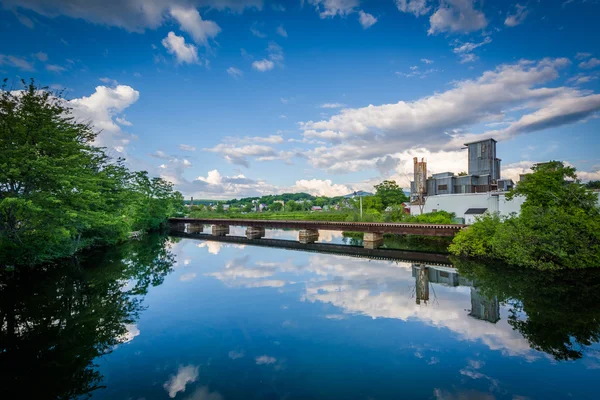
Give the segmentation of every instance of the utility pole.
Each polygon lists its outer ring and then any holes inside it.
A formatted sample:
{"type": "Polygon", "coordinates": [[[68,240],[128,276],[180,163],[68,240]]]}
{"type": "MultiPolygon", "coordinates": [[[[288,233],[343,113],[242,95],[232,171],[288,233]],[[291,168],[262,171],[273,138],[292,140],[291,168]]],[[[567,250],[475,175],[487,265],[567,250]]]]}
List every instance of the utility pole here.
{"type": "MultiPolygon", "coordinates": [[[[360,219],[362,222],[363,217],[362,202],[362,196],[359,196],[360,206],[360,219]]],[[[355,196],[357,196],[357,192],[355,190],[354,195],[355,196]]]]}

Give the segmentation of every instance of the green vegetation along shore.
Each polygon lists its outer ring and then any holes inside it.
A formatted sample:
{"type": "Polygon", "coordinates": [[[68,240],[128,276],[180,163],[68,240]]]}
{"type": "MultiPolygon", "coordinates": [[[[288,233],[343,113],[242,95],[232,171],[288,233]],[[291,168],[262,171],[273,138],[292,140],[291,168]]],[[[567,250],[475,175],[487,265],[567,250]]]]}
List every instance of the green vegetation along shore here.
{"type": "Polygon", "coordinates": [[[520,214],[502,218],[492,214],[486,215],[469,227],[456,235],[449,251],[455,255],[502,260],[508,264],[544,270],[555,269],[574,269],[600,267],[600,211],[597,194],[589,190],[577,177],[575,169],[556,161],[534,165],[533,173],[526,176],[507,197],[525,196],[526,200],[522,206],[520,214]]]}
{"type": "Polygon", "coordinates": [[[183,210],[183,197],[173,189],[172,184],[159,178],[152,178],[144,171],[135,173],[124,166],[124,159],[111,159],[103,149],[94,145],[97,134],[90,126],[74,120],[68,106],[59,93],[54,93],[45,88],[23,82],[22,90],[9,90],[5,81],[0,91],[0,265],[31,265],[74,254],[82,249],[98,245],[109,245],[125,240],[132,231],[145,231],[158,229],[165,225],[167,218],[183,210]]]}

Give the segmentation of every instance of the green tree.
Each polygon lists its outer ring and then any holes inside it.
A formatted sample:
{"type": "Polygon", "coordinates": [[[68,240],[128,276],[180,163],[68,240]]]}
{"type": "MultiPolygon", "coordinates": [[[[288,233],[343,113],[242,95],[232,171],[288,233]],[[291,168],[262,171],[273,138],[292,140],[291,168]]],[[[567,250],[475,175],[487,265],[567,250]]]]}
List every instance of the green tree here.
{"type": "Polygon", "coordinates": [[[218,202],[216,208],[216,212],[221,214],[224,213],[224,207],[222,202],[218,202]]]}
{"type": "Polygon", "coordinates": [[[394,205],[399,205],[404,202],[409,200],[405,193],[403,191],[401,187],[393,180],[384,180],[383,182],[375,186],[376,191],[375,196],[381,200],[381,207],[383,208],[378,211],[382,211],[389,206],[394,205]]]}
{"type": "Polygon", "coordinates": [[[77,122],[72,116],[68,104],[59,93],[52,93],[46,88],[23,82],[22,90],[9,90],[5,80],[0,92],[0,264],[33,264],[71,255],[83,248],[98,244],[113,244],[125,239],[131,230],[144,229],[155,229],[163,225],[169,215],[183,212],[183,197],[172,189],[172,185],[159,178],[149,178],[145,172],[132,173],[125,167],[123,159],[113,160],[105,154],[104,149],[94,146],[97,135],[90,125],[77,122]]]}
{"type": "Polygon", "coordinates": [[[283,210],[283,205],[280,203],[272,203],[269,208],[271,210],[269,211],[278,212],[283,210]]]}
{"type": "Polygon", "coordinates": [[[577,178],[574,168],[565,166],[560,162],[555,161],[534,166],[533,171],[507,195],[508,200],[518,196],[526,196],[519,216],[514,215],[503,219],[492,216],[486,216],[456,235],[450,249],[453,254],[501,259],[510,264],[545,270],[554,269],[576,269],[600,266],[600,211],[597,206],[595,194],[590,192],[577,178]]]}
{"type": "Polygon", "coordinates": [[[589,181],[586,185],[587,188],[590,189],[600,189],[600,180],[595,180],[597,181],[589,181]]]}

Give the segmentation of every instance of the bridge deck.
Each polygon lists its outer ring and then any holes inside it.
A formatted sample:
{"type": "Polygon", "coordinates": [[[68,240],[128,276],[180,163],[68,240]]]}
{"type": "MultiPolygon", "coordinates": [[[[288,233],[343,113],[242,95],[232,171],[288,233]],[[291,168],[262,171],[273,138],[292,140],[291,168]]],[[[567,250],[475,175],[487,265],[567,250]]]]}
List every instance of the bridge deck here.
{"type": "Polygon", "coordinates": [[[173,224],[182,223],[188,223],[214,225],[243,226],[263,227],[265,228],[318,229],[339,231],[362,232],[390,233],[395,234],[433,236],[453,236],[467,225],[457,224],[417,224],[395,223],[361,222],[314,221],[284,220],[233,219],[225,219],[217,218],[213,219],[199,218],[172,218],[168,221],[173,224]]]}

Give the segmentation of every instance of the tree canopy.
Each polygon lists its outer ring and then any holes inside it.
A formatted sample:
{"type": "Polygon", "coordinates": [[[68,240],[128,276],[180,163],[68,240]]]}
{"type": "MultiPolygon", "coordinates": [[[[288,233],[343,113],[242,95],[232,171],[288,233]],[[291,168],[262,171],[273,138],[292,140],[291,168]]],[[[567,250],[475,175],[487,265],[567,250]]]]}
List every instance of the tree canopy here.
{"type": "Polygon", "coordinates": [[[129,231],[156,229],[165,223],[166,217],[178,211],[183,205],[181,195],[174,191],[171,184],[159,178],[150,178],[146,172],[131,172],[126,167],[123,159],[112,159],[106,155],[105,150],[94,145],[98,133],[88,124],[80,123],[73,118],[68,103],[59,94],[23,81],[23,90],[7,90],[6,80],[0,91],[0,263],[15,264],[32,264],[72,254],[83,248],[98,244],[110,244],[125,239],[129,231]]]}
{"type": "Polygon", "coordinates": [[[597,204],[597,195],[585,187],[577,177],[575,169],[556,161],[535,165],[532,172],[507,195],[508,200],[520,195],[526,197],[519,214],[504,218],[493,215],[486,215],[467,229],[457,234],[449,250],[454,254],[501,259],[511,264],[540,269],[551,269],[600,267],[600,210],[597,204]]]}

